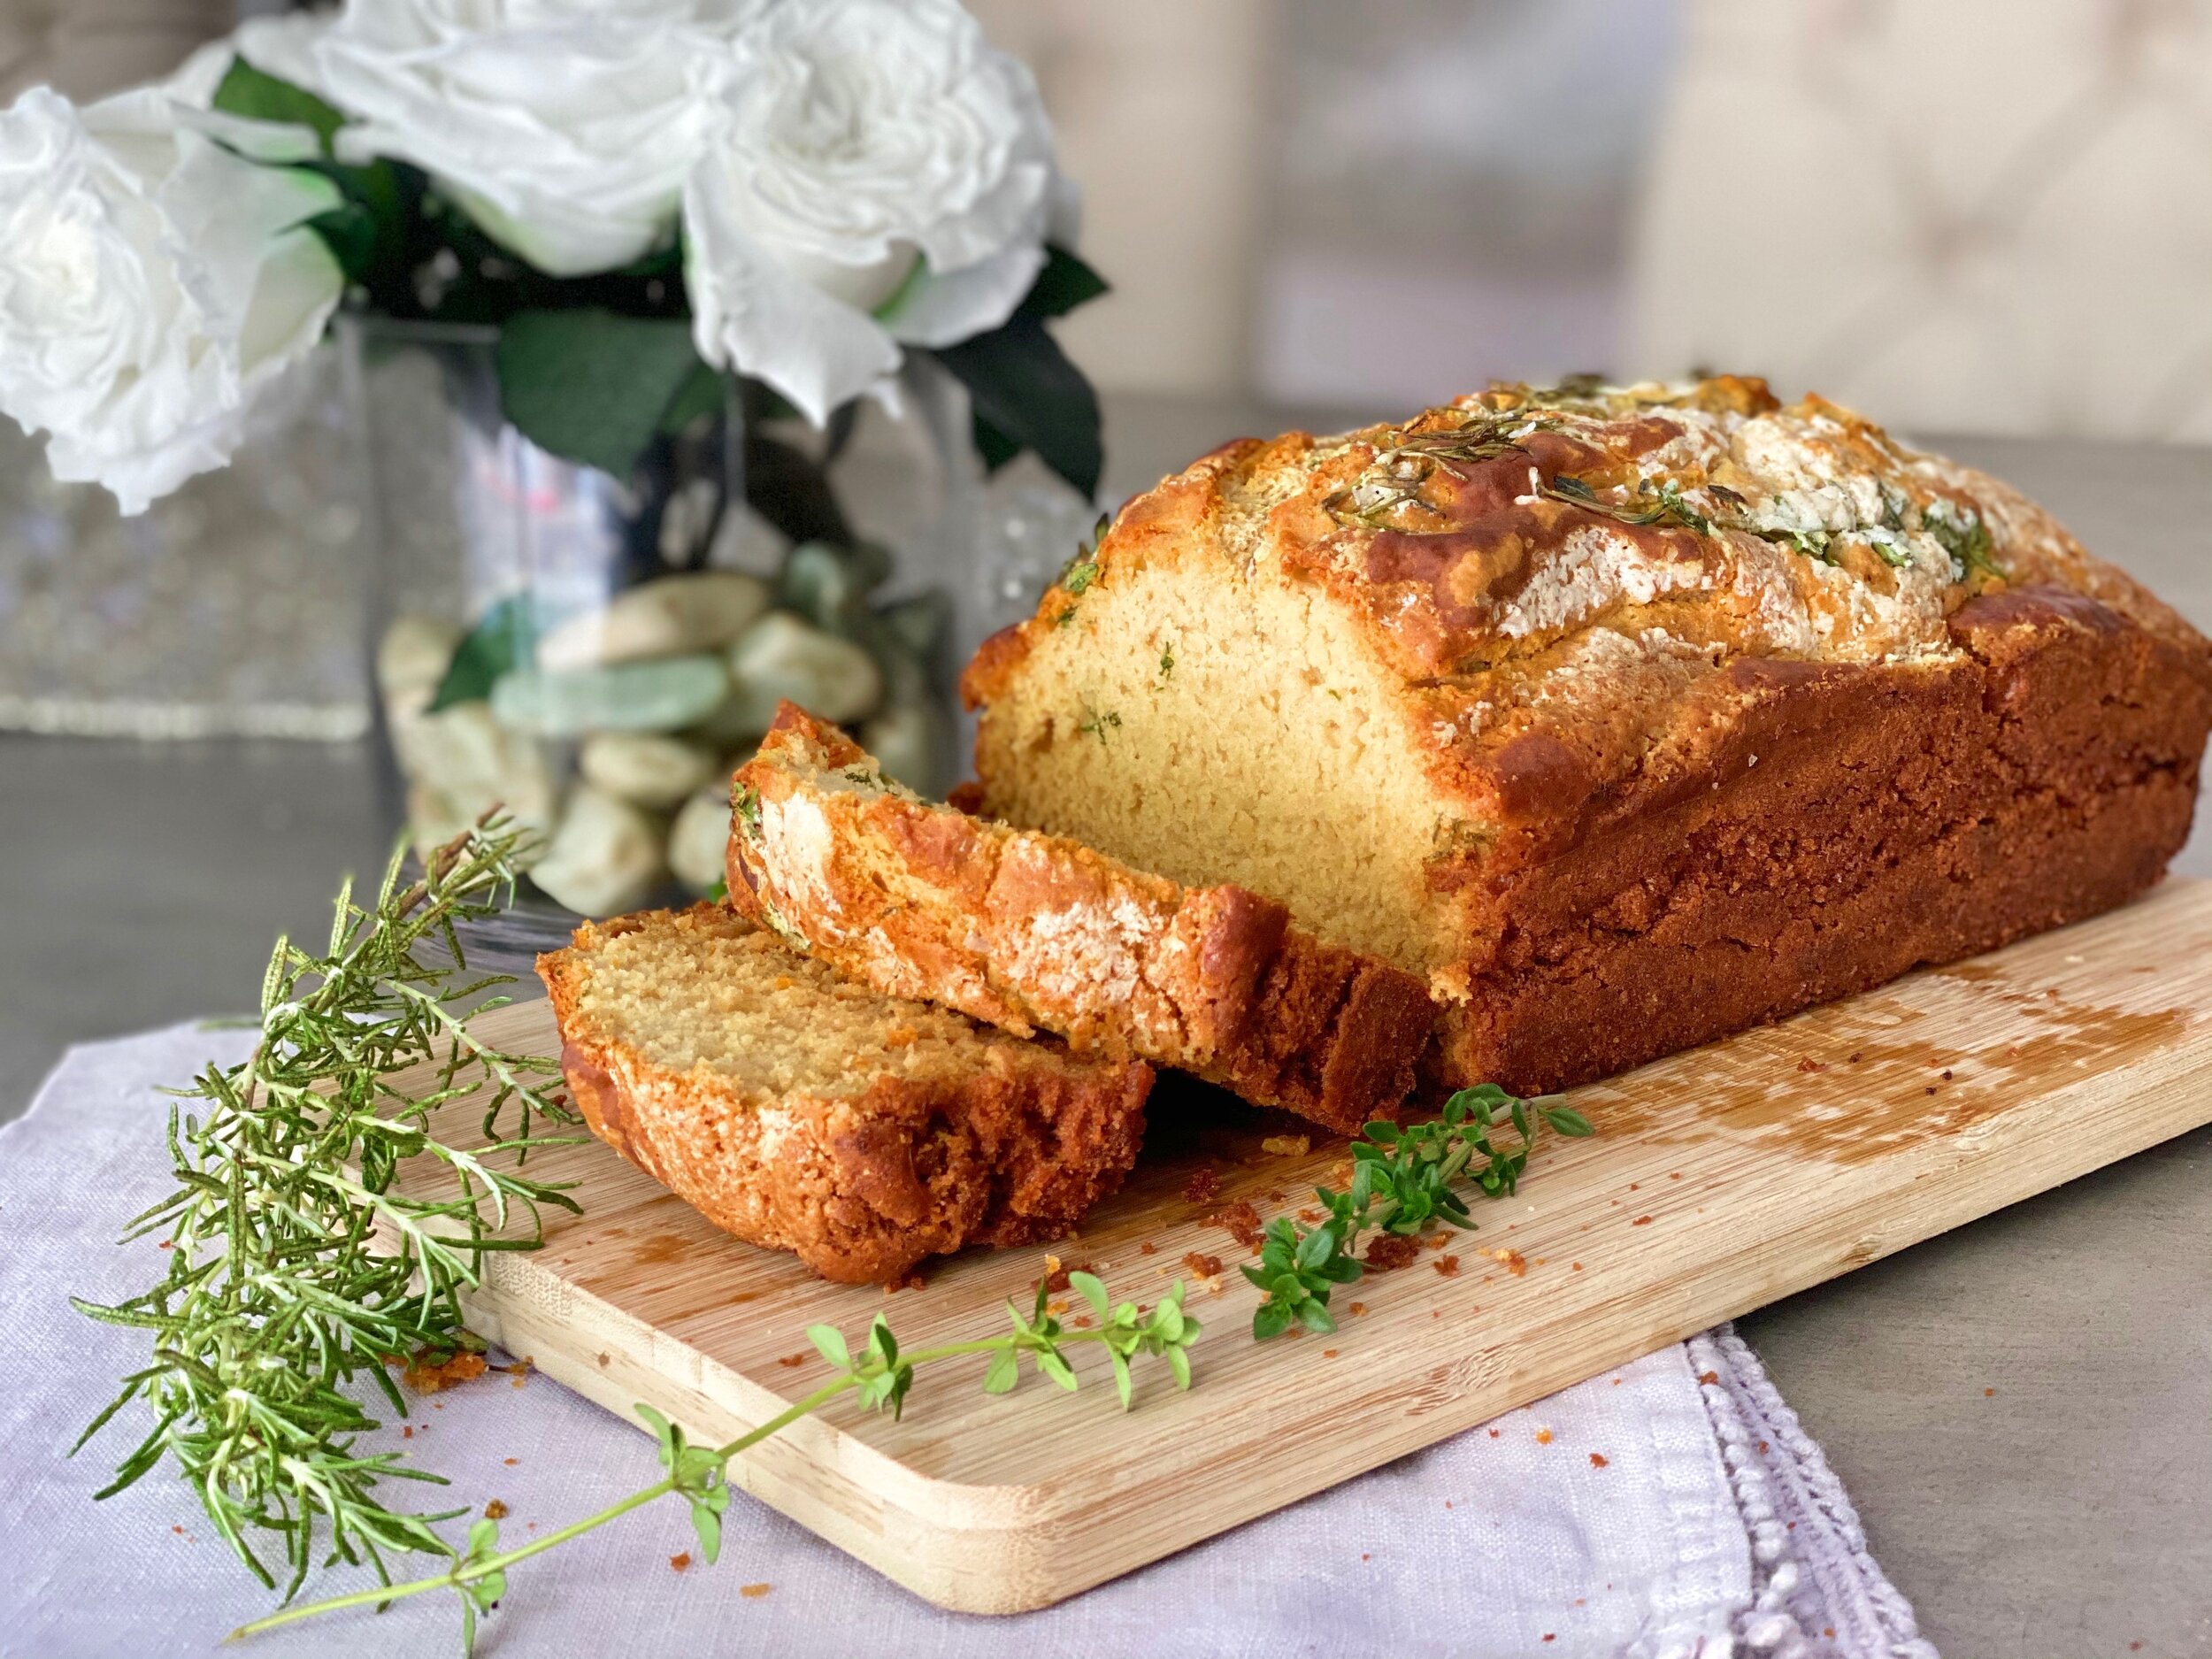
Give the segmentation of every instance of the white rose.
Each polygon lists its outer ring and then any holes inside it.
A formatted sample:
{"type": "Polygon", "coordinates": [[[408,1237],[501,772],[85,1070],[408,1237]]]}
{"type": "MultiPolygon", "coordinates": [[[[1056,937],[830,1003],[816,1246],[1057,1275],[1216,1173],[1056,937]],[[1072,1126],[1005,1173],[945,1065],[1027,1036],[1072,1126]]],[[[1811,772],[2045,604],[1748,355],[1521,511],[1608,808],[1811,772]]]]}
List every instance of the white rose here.
{"type": "Polygon", "coordinates": [[[157,89],[128,93],[81,111],[43,87],[27,91],[0,120],[0,405],[27,429],[49,431],[48,460],[57,479],[104,484],[131,514],[194,474],[226,465],[241,438],[245,411],[265,385],[318,341],[343,288],[342,275],[323,242],[303,222],[339,204],[334,186],[299,169],[257,165],[239,150],[271,161],[297,160],[315,150],[311,133],[191,111],[157,89]]]}
{"type": "Polygon", "coordinates": [[[630,264],[665,242],[672,230],[682,180],[696,154],[703,106],[691,79],[699,58],[726,52],[725,39],[759,0],[354,0],[313,45],[314,89],[350,118],[337,142],[343,158],[395,157],[421,166],[495,238],[541,270],[560,277],[599,273],[630,264]]]}
{"type": "Polygon", "coordinates": [[[251,67],[306,90],[320,92],[320,72],[313,55],[314,46],[330,25],[334,13],[296,12],[249,19],[230,36],[208,42],[196,50],[162,86],[171,96],[198,109],[208,108],[235,58],[243,58],[251,67]]]}
{"type": "Polygon", "coordinates": [[[698,349],[706,359],[770,382],[816,422],[898,368],[902,342],[945,345],[998,326],[1012,312],[1042,266],[1047,234],[1071,234],[1071,198],[1055,172],[1051,129],[1026,67],[987,43],[978,25],[954,0],[780,0],[739,36],[731,62],[703,65],[700,78],[713,100],[704,153],[683,187],[687,283],[698,349]]]}

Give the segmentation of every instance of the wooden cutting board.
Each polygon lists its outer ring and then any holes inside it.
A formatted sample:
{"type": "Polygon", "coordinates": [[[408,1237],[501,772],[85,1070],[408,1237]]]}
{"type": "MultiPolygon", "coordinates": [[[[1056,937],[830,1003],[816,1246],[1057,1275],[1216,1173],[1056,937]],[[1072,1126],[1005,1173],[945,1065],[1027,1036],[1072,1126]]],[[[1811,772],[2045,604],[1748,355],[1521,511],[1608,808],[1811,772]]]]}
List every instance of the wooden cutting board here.
{"type": "MultiPolygon", "coordinates": [[[[1208,1217],[1241,1201],[1265,1217],[1300,1206],[1344,1156],[1323,1137],[1302,1156],[1267,1153],[1260,1141],[1297,1125],[1249,1113],[1200,1086],[1163,1079],[1144,1164],[1058,1256],[1097,1271],[1118,1299],[1155,1300],[1192,1254],[1219,1258],[1225,1271],[1188,1299],[1208,1328],[1194,1351],[1197,1386],[1179,1394],[1159,1364],[1142,1365],[1134,1410],[1120,1411],[1102,1353],[1078,1349],[1085,1387],[1072,1397],[1028,1377],[1011,1396],[982,1394],[979,1363],[951,1362],[919,1374],[903,1422],[872,1416],[847,1401],[760,1445],[732,1471],[745,1489],[931,1601],[958,1610],[1002,1613],[1041,1607],[1613,1366],[2212,1120],[2212,883],[2174,881],[2126,910],[1661,1062],[1570,1096],[1600,1131],[1588,1141],[1545,1137],[1517,1199],[1474,1204],[1480,1230],[1338,1293],[1339,1333],[1255,1345],[1248,1329],[1256,1294],[1234,1270],[1248,1254],[1208,1217]],[[1185,1191],[1201,1170],[1216,1172],[1218,1195],[1194,1202],[1185,1191]]],[[[803,1328],[826,1321],[856,1337],[880,1308],[907,1348],[995,1334],[1045,1270],[1043,1251],[974,1252],[930,1269],[922,1287],[890,1293],[820,1283],[795,1262],[723,1236],[611,1152],[594,1143],[533,1159],[533,1172],[575,1182],[583,1217],[553,1217],[542,1251],[498,1257],[468,1311],[474,1329],[632,1422],[632,1402],[650,1402],[710,1443],[733,1438],[826,1379],[803,1328]]],[[[505,1048],[557,1051],[549,1007],[535,1001],[484,1017],[483,1032],[505,1048]]]]}

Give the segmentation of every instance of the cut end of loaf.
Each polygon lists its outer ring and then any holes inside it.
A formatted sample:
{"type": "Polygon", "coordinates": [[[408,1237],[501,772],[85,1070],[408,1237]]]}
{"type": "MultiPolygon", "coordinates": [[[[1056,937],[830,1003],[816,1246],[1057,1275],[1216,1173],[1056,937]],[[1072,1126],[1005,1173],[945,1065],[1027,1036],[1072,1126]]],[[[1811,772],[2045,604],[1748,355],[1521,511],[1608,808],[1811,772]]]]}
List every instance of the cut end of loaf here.
{"type": "Polygon", "coordinates": [[[1015,1033],[1057,1032],[1081,1050],[1133,1055],[1190,1071],[1262,1105],[1280,1106],[1348,1133],[1372,1118],[1394,1117],[1410,1089],[1433,1011],[1419,981],[1383,962],[1294,930],[1281,903],[1231,883],[1193,888],[1108,858],[1076,841],[978,819],[886,782],[872,762],[835,730],[787,707],[737,780],[749,806],[732,835],[733,890],[803,940],[810,953],[888,994],[931,997],[1015,1033]]]}

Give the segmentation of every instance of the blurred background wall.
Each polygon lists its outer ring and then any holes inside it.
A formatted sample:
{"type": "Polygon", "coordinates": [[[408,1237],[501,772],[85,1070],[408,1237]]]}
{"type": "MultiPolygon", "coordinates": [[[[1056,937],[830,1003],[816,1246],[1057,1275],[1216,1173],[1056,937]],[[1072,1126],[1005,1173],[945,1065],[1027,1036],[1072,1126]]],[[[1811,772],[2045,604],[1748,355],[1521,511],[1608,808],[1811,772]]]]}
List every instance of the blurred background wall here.
{"type": "MultiPolygon", "coordinates": [[[[2212,0],[972,0],[988,30],[1034,65],[1087,204],[1087,250],[1118,290],[1068,328],[1072,350],[1107,389],[1336,409],[1399,409],[1481,382],[1588,369],[1632,379],[1717,365],[1769,374],[1786,392],[1810,386],[1917,430],[2212,440],[2212,0]]],[[[151,75],[228,22],[236,0],[0,0],[0,97],[42,79],[84,95],[151,75]]]]}

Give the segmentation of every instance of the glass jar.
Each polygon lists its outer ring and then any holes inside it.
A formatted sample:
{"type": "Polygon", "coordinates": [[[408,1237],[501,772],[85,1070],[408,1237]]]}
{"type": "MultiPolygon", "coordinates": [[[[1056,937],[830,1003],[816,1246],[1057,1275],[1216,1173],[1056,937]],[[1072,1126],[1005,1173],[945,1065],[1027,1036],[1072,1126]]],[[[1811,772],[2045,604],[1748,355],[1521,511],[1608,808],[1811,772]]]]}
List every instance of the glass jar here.
{"type": "Polygon", "coordinates": [[[948,685],[956,599],[941,586],[895,580],[899,564],[865,515],[847,516],[830,480],[848,450],[939,475],[933,494],[908,477],[894,489],[920,566],[935,575],[956,565],[961,485],[930,421],[894,423],[887,442],[877,408],[813,434],[749,386],[654,442],[628,480],[548,454],[503,419],[495,366],[495,329],[349,319],[342,326],[349,399],[368,478],[364,497],[376,564],[371,605],[379,721],[392,787],[418,846],[435,845],[495,804],[548,839],[532,879],[565,909],[600,917],[720,883],[731,771],[749,757],[782,697],[847,726],[895,777],[928,793],[949,783],[955,736],[948,685]]]}

